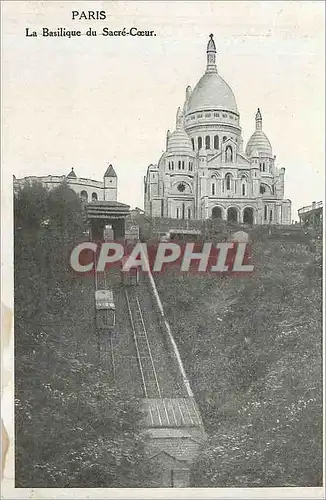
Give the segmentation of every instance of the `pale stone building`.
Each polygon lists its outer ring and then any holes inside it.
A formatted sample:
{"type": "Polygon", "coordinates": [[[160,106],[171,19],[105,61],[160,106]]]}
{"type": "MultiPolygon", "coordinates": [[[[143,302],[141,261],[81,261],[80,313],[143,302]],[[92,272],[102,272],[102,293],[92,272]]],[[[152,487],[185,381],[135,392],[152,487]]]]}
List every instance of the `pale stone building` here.
{"type": "Polygon", "coordinates": [[[262,115],[259,109],[256,114],[255,129],[244,150],[239,112],[233,92],[218,72],[216,64],[216,49],[212,34],[207,45],[207,62],[206,71],[193,90],[188,85],[184,106],[177,111],[176,128],[173,133],[167,132],[166,149],[157,163],[149,166],[144,181],[144,208],[146,213],[154,217],[166,217],[188,219],[220,218],[231,221],[260,224],[291,224],[291,201],[284,198],[284,177],[285,169],[276,166],[271,144],[262,127],[262,115]]]}
{"type": "Polygon", "coordinates": [[[14,175],[13,184],[14,190],[15,190],[27,183],[30,184],[34,182],[38,182],[50,189],[58,186],[63,183],[66,183],[84,202],[101,201],[117,201],[117,188],[118,180],[117,175],[112,165],[109,164],[103,176],[103,181],[99,181],[87,178],[77,177],[73,167],[68,175],[56,176],[57,175],[37,176],[30,176],[18,179],[14,175]]]}

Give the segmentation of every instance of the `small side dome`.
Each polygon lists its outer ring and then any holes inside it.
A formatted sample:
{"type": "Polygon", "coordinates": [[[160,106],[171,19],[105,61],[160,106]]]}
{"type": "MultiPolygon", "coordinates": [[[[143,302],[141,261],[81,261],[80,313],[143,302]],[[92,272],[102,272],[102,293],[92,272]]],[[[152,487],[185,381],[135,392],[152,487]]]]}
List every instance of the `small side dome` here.
{"type": "Polygon", "coordinates": [[[258,131],[255,131],[249,140],[246,147],[246,157],[252,157],[252,153],[255,151],[256,154],[259,153],[261,154],[259,155],[271,157],[272,155],[272,148],[269,140],[265,134],[262,130],[258,131]]]}
{"type": "Polygon", "coordinates": [[[183,117],[181,113],[181,109],[178,107],[176,122],[176,129],[171,135],[167,136],[167,154],[179,154],[183,155],[194,156],[194,152],[192,146],[190,138],[185,131],[182,123],[183,117]]]}
{"type": "Polygon", "coordinates": [[[184,154],[193,156],[194,152],[192,148],[192,144],[190,139],[186,132],[182,130],[175,130],[171,135],[168,140],[167,153],[184,154]]]}
{"type": "Polygon", "coordinates": [[[255,117],[256,125],[256,129],[250,138],[247,144],[245,152],[247,157],[252,157],[252,153],[255,151],[259,153],[261,157],[262,156],[266,156],[271,157],[273,156],[272,151],[271,143],[262,129],[262,117],[259,107],[255,117]]]}
{"type": "Polygon", "coordinates": [[[74,168],[72,168],[70,172],[67,176],[69,178],[77,178],[77,177],[74,171],[74,168]]]}

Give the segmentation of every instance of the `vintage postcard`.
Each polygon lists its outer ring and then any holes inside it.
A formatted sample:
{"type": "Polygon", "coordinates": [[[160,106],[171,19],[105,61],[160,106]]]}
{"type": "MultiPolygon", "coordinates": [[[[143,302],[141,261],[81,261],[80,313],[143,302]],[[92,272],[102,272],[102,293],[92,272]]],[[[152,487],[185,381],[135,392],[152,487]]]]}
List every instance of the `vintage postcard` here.
{"type": "Polygon", "coordinates": [[[324,498],[323,325],[323,252],[325,99],[324,70],[325,3],[317,1],[2,1],[2,160],[1,164],[2,452],[2,498],[76,498],[149,499],[158,498],[324,498]]]}

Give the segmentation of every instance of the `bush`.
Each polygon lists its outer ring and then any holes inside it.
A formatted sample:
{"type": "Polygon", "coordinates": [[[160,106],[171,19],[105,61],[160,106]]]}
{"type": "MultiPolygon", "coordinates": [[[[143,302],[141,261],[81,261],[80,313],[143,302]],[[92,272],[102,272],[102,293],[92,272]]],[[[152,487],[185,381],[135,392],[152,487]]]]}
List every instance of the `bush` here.
{"type": "Polygon", "coordinates": [[[89,297],[93,288],[82,280],[77,280],[70,270],[69,257],[72,247],[83,238],[85,227],[83,209],[75,193],[63,185],[49,192],[38,184],[22,188],[15,197],[15,375],[16,487],[131,487],[150,486],[155,478],[155,471],[148,461],[145,451],[145,440],[141,435],[141,417],[138,400],[118,390],[104,368],[98,365],[96,339],[93,329],[93,312],[90,308],[89,297]]]}

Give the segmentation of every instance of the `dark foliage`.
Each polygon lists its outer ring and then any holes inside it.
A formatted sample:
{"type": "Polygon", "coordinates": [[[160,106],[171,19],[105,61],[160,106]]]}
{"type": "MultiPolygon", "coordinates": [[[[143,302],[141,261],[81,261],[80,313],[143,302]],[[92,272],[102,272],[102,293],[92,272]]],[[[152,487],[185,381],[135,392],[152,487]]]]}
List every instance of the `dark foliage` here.
{"type": "Polygon", "coordinates": [[[134,398],[116,389],[104,366],[98,366],[96,344],[92,319],[92,305],[89,289],[82,280],[73,275],[69,265],[69,255],[74,245],[82,239],[85,228],[82,208],[76,195],[65,184],[49,192],[40,185],[36,184],[22,188],[15,197],[15,329],[16,487],[131,487],[150,486],[155,474],[149,466],[144,449],[145,441],[141,436],[139,402],[134,398]]]}
{"type": "Polygon", "coordinates": [[[243,278],[199,276],[162,275],[156,280],[189,377],[202,413],[208,440],[193,469],[192,487],[320,486],[322,482],[322,296],[321,248],[310,248],[305,243],[263,239],[253,245],[255,274],[243,278]]]}

